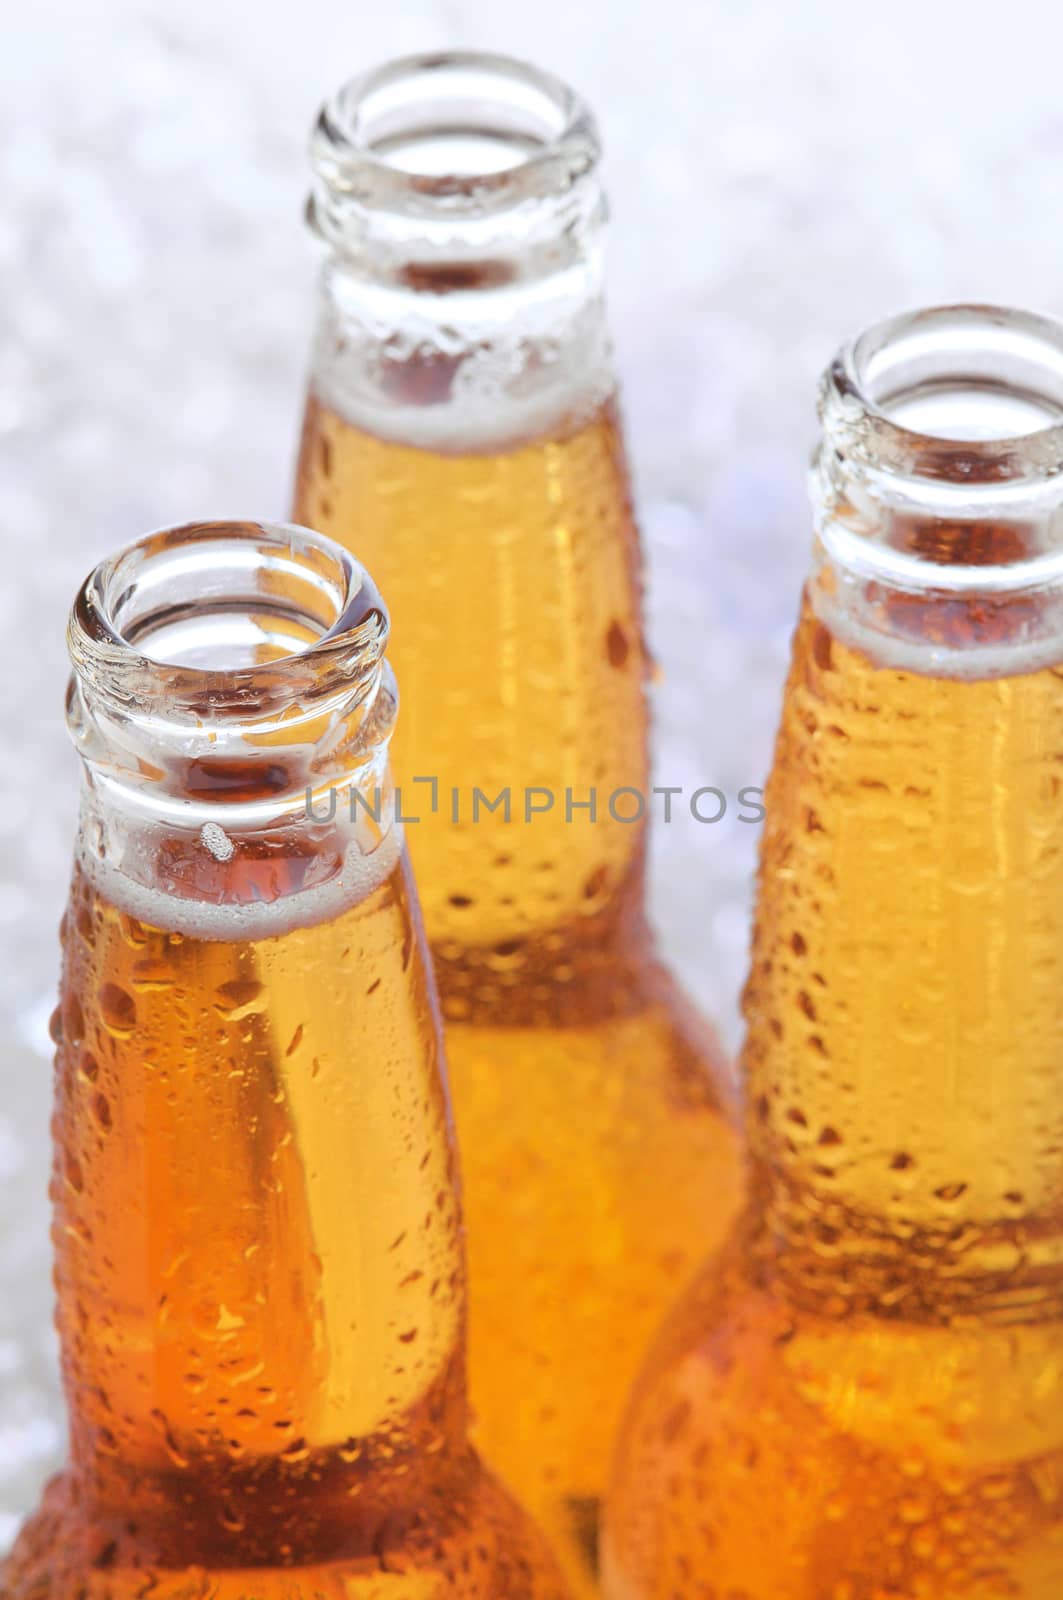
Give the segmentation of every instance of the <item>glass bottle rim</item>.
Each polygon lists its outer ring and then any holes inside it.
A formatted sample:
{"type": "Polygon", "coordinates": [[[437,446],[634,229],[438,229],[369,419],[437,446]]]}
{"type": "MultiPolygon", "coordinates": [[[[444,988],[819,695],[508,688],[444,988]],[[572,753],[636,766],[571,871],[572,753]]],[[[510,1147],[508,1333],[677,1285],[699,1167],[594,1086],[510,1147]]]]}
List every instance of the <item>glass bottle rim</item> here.
{"type": "Polygon", "coordinates": [[[385,649],[390,624],[386,608],[370,576],[349,552],[328,537],[294,524],[221,520],[174,525],[146,534],[97,564],[80,587],[70,613],[66,641],[75,673],[96,693],[141,709],[209,710],[210,720],[244,720],[290,704],[294,697],[318,698],[371,679],[385,649]],[[286,616],[303,634],[298,647],[252,663],[200,662],[168,658],[145,647],[156,630],[184,621],[243,609],[286,616]],[[287,596],[276,594],[278,579],[289,587],[287,596]]]}
{"type": "Polygon", "coordinates": [[[347,81],[322,107],[311,138],[311,163],[330,191],[368,206],[424,219],[482,217],[504,211],[524,202],[562,196],[596,166],[601,150],[594,116],[579,95],[555,75],[517,58],[489,52],[460,50],[422,53],[394,59],[347,81]],[[469,164],[465,170],[419,170],[389,157],[387,145],[403,138],[431,137],[433,133],[457,132],[510,143],[516,158],[503,164],[469,164]],[[448,115],[464,123],[445,122],[448,115]]]}
{"type": "Polygon", "coordinates": [[[842,440],[846,452],[880,471],[932,482],[974,485],[1041,482],[1063,471],[1063,322],[1048,315],[986,303],[960,302],[902,313],[875,323],[841,348],[823,376],[819,412],[828,441],[842,440]],[[917,426],[897,416],[898,404],[914,391],[946,391],[949,385],[990,399],[994,394],[1008,414],[1002,426],[978,433],[917,426]],[[1035,425],[1016,427],[1012,422],[1024,409],[1035,425]]]}
{"type": "Polygon", "coordinates": [[[1063,323],[1044,315],[992,305],[961,303],[902,314],[875,324],[842,349],[824,375],[820,391],[821,443],[814,459],[811,486],[816,540],[810,596],[817,611],[837,632],[881,663],[930,675],[1001,678],[1059,662],[1063,635],[1063,323]],[[945,637],[928,626],[928,606],[950,625],[945,637]]]}

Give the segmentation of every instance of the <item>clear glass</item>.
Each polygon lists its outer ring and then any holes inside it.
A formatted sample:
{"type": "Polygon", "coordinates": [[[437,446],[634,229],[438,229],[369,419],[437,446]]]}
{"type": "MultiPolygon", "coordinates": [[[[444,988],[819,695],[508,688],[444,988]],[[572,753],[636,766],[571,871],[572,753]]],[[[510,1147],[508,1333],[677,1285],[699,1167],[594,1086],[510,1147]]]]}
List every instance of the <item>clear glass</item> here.
{"type": "Polygon", "coordinates": [[[466,1440],[464,1268],[460,1201],[435,994],[386,766],[396,692],[384,655],[389,620],[372,582],[344,550],[301,528],[213,522],[153,534],[95,570],[77,598],[70,621],[70,725],[84,764],[82,819],[68,911],[56,1036],[53,1197],[58,1326],[70,1423],[70,1458],[0,1571],[0,1590],[11,1600],[133,1600],[133,1596],[375,1596],[392,1580],[463,1596],[562,1596],[563,1584],[538,1532],[483,1469],[466,1440]]]}
{"type": "Polygon", "coordinates": [[[311,143],[314,184],[308,207],[309,223],[327,247],[313,363],[315,392],[335,413],[380,437],[433,449],[461,450],[470,443],[503,445],[553,428],[560,413],[590,413],[611,394],[610,353],[601,294],[601,231],[606,209],[597,175],[598,139],[593,119],[571,91],[545,73],[506,58],[467,52],[399,60],[348,84],[322,109],[311,143]]]}
{"type": "Polygon", "coordinates": [[[824,377],[821,396],[822,441],[812,476],[817,531],[815,605],[852,642],[921,673],[1004,675],[1056,660],[1063,625],[1057,592],[1063,575],[1063,357],[1056,323],[1031,314],[979,306],[949,306],[900,317],[873,328],[840,354],[824,377]],[[936,634],[927,629],[947,565],[947,586],[961,610],[946,613],[963,623],[944,636],[940,606],[936,634]]]}
{"type": "Polygon", "coordinates": [[[470,1268],[470,1378],[477,1441],[551,1533],[574,1585],[594,1590],[599,1502],[621,1405],[658,1316],[735,1214],[739,1163],[728,1072],[715,1038],[657,963],[643,908],[649,776],[647,689],[651,666],[642,628],[641,564],[602,295],[603,200],[593,119],[571,91],[533,68],[491,57],[456,55],[400,62],[344,90],[322,116],[312,149],[317,183],[310,213],[327,240],[314,362],[295,502],[296,513],[366,555],[387,591],[397,620],[393,654],[406,695],[393,753],[413,853],[442,1000],[466,1184],[470,1268]]]}
{"type": "Polygon", "coordinates": [[[866,1600],[881,1595],[1050,1600],[1063,1591],[1063,1062],[1063,575],[1055,536],[1063,493],[1063,325],[991,308],[953,306],[882,324],[844,350],[823,381],[823,435],[812,479],[817,533],[766,803],[743,1062],[752,1181],[751,1205],[733,1239],[671,1318],[636,1387],[616,1460],[606,1539],[606,1593],[627,1600],[671,1596],[697,1577],[752,1600],[866,1600]]]}

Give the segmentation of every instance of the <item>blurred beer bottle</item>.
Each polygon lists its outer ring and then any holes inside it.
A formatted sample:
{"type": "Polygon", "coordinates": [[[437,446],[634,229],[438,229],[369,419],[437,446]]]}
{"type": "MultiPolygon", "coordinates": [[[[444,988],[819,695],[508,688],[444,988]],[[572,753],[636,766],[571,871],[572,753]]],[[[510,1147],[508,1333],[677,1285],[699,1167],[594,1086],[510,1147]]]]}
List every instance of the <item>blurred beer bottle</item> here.
{"type": "Polygon", "coordinates": [[[618,1454],[605,1539],[606,1592],[619,1600],[705,1593],[769,1600],[1053,1600],[1063,1593],[1063,504],[1063,325],[987,307],[952,307],[905,317],[872,329],[841,354],[824,379],[814,492],[817,536],[768,792],[743,1058],[754,1191],[747,1221],[669,1323],[635,1391],[618,1454]]]}
{"type": "Polygon", "coordinates": [[[346,552],[306,530],[219,522],[156,533],[95,571],[71,615],[70,725],[85,765],[80,841],[67,915],[57,1035],[54,1200],[58,1318],[70,1422],[70,1460],[0,1572],[4,1600],[287,1599],[295,1594],[374,1600],[392,1594],[559,1600],[564,1586],[544,1540],[486,1473],[466,1440],[463,1250],[439,1020],[416,901],[393,813],[386,754],[396,697],[383,655],[388,619],[370,581],[346,552]]]}
{"type": "Polygon", "coordinates": [[[312,377],[298,477],[295,512],[366,556],[388,591],[395,618],[394,657],[405,691],[394,754],[421,892],[443,1005],[466,1189],[469,1238],[471,1391],[479,1442],[557,1540],[574,1579],[588,1583],[595,1563],[597,1509],[620,1406],[659,1313],[734,1214],[739,1176],[726,1070],[715,1040],[656,962],[643,908],[648,790],[647,659],[641,619],[641,571],[602,295],[603,198],[595,126],[586,108],[557,80],[514,61],[464,53],[399,61],[345,87],[323,110],[313,140],[312,224],[326,244],[312,377]]]}

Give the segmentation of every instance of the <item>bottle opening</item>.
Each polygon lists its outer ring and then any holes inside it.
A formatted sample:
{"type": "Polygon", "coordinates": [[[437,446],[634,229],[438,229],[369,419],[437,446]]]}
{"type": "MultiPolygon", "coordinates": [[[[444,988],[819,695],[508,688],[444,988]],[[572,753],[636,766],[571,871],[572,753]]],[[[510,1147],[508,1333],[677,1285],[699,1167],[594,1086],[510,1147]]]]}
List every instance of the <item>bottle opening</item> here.
{"type": "Polygon", "coordinates": [[[558,79],[519,60],[474,52],[452,52],[399,59],[347,83],[322,110],[311,151],[319,175],[343,192],[383,204],[405,200],[410,207],[423,208],[425,201],[446,199],[448,209],[490,208],[493,200],[508,204],[519,198],[522,183],[528,195],[562,191],[597,161],[598,143],[592,117],[577,95],[558,79]]]}
{"type": "Polygon", "coordinates": [[[116,904],[153,925],[206,938],[229,937],[236,911],[259,937],[300,921],[309,924],[361,896],[391,870],[398,849],[386,755],[396,705],[393,681],[383,657],[388,631],[387,613],[369,576],[341,546],[302,527],[252,522],[207,522],[161,530],[134,543],[93,570],[75,600],[67,635],[74,672],[67,700],[67,723],[91,777],[81,864],[116,904]]]}
{"type": "Polygon", "coordinates": [[[813,475],[818,569],[811,594],[821,617],[840,634],[882,662],[945,676],[1004,676],[1056,662],[1063,656],[1063,324],[1035,314],[989,306],[955,305],[921,311],[878,324],[842,350],[826,374],[821,394],[823,436],[813,475]]]}
{"type": "Polygon", "coordinates": [[[236,522],[214,522],[180,526],[149,535],[98,567],[90,576],[77,599],[72,616],[71,639],[76,661],[98,649],[127,654],[135,662],[176,668],[217,688],[218,681],[312,655],[323,647],[361,646],[366,628],[377,635],[386,631],[386,614],[379,596],[364,570],[341,547],[322,536],[294,526],[236,522]]]}
{"type": "Polygon", "coordinates": [[[956,445],[1016,446],[1063,423],[1063,327],[1050,318],[991,306],[942,306],[880,323],[856,340],[835,362],[828,380],[850,407],[863,405],[871,419],[904,431],[910,447],[920,439],[956,445]]]}
{"type": "Polygon", "coordinates": [[[525,65],[499,57],[444,55],[394,63],[342,89],[335,103],[339,120],[350,143],[400,171],[419,176],[449,176],[474,179],[516,167],[563,136],[577,107],[576,99],[563,85],[525,65]]]}

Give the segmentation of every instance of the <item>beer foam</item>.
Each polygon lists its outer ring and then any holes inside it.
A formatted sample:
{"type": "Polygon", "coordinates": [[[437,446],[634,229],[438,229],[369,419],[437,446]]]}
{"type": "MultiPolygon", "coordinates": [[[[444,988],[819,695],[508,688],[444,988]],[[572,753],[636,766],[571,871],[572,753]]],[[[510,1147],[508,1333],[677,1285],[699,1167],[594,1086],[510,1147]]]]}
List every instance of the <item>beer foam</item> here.
{"type": "Polygon", "coordinates": [[[312,364],[314,393],[325,406],[353,426],[384,440],[439,453],[496,452],[581,426],[612,397],[616,387],[611,346],[601,301],[586,302],[582,283],[574,305],[549,297],[541,304],[522,293],[502,292],[474,317],[466,318],[450,296],[435,316],[427,312],[411,315],[404,294],[393,303],[387,296],[369,322],[361,299],[353,306],[328,301],[316,332],[312,364]],[[411,400],[419,362],[448,372],[446,392],[430,402],[411,400]],[[407,363],[411,374],[406,396],[396,387],[407,363]],[[395,329],[387,347],[385,367],[380,327],[395,329]]]}
{"type": "Polygon", "coordinates": [[[973,682],[1026,675],[1054,667],[1063,662],[1063,615],[1056,618],[1056,626],[1047,628],[1044,636],[985,644],[951,646],[883,631],[869,624],[844,605],[833,604],[812,585],[811,596],[813,611],[839,642],[863,654],[877,667],[923,676],[973,682]]]}
{"type": "Polygon", "coordinates": [[[121,911],[151,927],[203,941],[246,942],[278,937],[292,931],[333,920],[368,898],[389,878],[398,863],[404,847],[402,829],[395,824],[370,854],[364,854],[356,840],[348,845],[341,869],[327,882],[293,892],[274,901],[227,904],[176,895],[141,883],[122,865],[102,859],[82,837],[77,850],[77,864],[104,898],[121,911]]]}
{"type": "Polygon", "coordinates": [[[351,426],[387,442],[441,454],[493,453],[513,449],[562,432],[571,433],[590,420],[612,396],[616,384],[609,373],[563,378],[527,396],[517,396],[489,386],[438,405],[390,405],[377,398],[369,399],[352,384],[344,383],[339,373],[318,368],[314,381],[315,393],[322,404],[351,426]]]}

